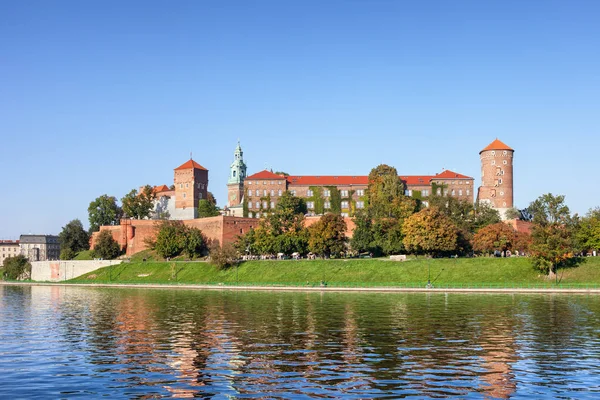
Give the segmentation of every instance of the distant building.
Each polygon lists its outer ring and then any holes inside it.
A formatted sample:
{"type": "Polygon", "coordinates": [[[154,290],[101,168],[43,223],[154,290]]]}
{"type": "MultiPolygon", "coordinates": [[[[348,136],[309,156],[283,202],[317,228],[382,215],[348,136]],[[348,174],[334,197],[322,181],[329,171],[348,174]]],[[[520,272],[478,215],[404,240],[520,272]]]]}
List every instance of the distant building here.
{"type": "Polygon", "coordinates": [[[189,161],[174,169],[174,183],[171,190],[167,185],[163,185],[152,187],[156,197],[154,204],[154,209],[151,215],[151,219],[161,219],[184,220],[193,219],[198,217],[198,204],[200,200],[208,198],[208,170],[196,162],[192,158],[189,161]]]}
{"type": "Polygon", "coordinates": [[[513,160],[514,150],[499,140],[497,138],[480,152],[481,170],[482,183],[478,191],[477,200],[483,203],[487,203],[499,212],[502,219],[506,221],[506,211],[514,207],[513,184],[513,160]]]}
{"type": "Polygon", "coordinates": [[[234,160],[230,167],[230,172],[227,185],[228,191],[228,196],[227,209],[228,215],[241,217],[243,214],[242,200],[244,195],[244,182],[246,178],[246,172],[247,168],[243,158],[243,152],[239,141],[234,153],[234,160]]]}
{"type": "Polygon", "coordinates": [[[10,240],[0,240],[0,266],[3,265],[5,259],[9,257],[14,257],[20,254],[19,240],[14,241],[10,240]]]}
{"type": "Polygon", "coordinates": [[[60,246],[59,237],[54,235],[21,235],[19,242],[20,254],[26,257],[31,261],[39,261],[58,260],[60,256],[60,246]]]}

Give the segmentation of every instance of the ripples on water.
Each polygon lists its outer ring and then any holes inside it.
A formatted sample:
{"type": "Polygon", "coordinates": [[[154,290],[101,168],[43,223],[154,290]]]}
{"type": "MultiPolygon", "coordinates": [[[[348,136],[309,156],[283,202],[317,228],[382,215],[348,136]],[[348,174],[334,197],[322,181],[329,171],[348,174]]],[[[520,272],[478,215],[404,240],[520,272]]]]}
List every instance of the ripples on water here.
{"type": "Polygon", "coordinates": [[[391,293],[297,293],[229,292],[59,287],[0,287],[0,398],[122,397],[129,398],[188,397],[327,398],[466,397],[477,398],[540,397],[593,398],[600,396],[599,359],[599,296],[391,293]]]}

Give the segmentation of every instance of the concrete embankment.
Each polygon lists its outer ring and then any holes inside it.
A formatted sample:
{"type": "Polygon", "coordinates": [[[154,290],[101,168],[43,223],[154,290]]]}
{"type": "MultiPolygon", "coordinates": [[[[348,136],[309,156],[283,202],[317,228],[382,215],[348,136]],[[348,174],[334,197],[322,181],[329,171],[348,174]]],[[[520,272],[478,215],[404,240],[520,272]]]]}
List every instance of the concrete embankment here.
{"type": "Polygon", "coordinates": [[[73,279],[103,267],[120,264],[122,260],[70,260],[66,261],[41,261],[31,262],[32,268],[31,278],[35,281],[43,281],[58,282],[73,279]]]}
{"type": "Polygon", "coordinates": [[[230,290],[253,291],[284,291],[307,292],[372,292],[376,293],[403,292],[438,293],[523,293],[551,294],[553,293],[574,294],[587,294],[600,295],[600,289],[577,289],[555,288],[438,288],[425,288],[377,287],[350,287],[306,286],[279,286],[275,285],[261,286],[228,285],[176,284],[116,284],[104,283],[100,284],[88,283],[83,284],[69,283],[37,282],[6,282],[0,281],[0,285],[33,286],[53,286],[76,287],[99,288],[136,288],[176,290],[180,289],[191,290],[215,290],[226,291],[230,290]]]}

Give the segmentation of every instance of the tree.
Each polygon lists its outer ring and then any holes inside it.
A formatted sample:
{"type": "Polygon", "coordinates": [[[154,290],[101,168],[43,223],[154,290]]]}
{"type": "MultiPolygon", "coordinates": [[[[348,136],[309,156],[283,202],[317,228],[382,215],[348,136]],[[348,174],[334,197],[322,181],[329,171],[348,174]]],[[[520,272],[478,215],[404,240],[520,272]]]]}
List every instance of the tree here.
{"type": "Polygon", "coordinates": [[[347,228],[344,219],[341,215],[329,213],[322,216],[318,222],[309,227],[308,247],[310,251],[323,256],[328,257],[333,254],[338,254],[345,250],[346,237],[345,234],[347,228]]]}
{"type": "Polygon", "coordinates": [[[166,258],[174,257],[180,255],[186,247],[186,228],[182,221],[171,221],[167,220],[159,224],[154,249],[161,257],[166,258]]]}
{"type": "Polygon", "coordinates": [[[399,254],[404,252],[402,225],[397,219],[391,218],[379,218],[373,224],[373,232],[374,237],[373,244],[373,253],[377,255],[382,255],[399,254]]]}
{"type": "Polygon", "coordinates": [[[403,243],[407,251],[417,254],[427,253],[437,255],[456,251],[458,234],[457,229],[449,217],[440,212],[436,207],[429,207],[414,214],[405,220],[403,227],[404,238],[403,243]]]}
{"type": "Polygon", "coordinates": [[[135,188],[122,198],[122,208],[124,213],[129,217],[137,219],[141,219],[149,217],[154,207],[154,200],[156,196],[151,185],[145,185],[139,193],[135,188]]]}
{"type": "Polygon", "coordinates": [[[207,200],[210,204],[216,208],[217,208],[217,201],[212,192],[208,192],[207,195],[207,200]]]}
{"type": "Polygon", "coordinates": [[[201,218],[212,217],[220,215],[220,213],[215,205],[210,202],[209,200],[204,199],[200,200],[199,199],[198,212],[198,218],[201,218]]]}
{"type": "Polygon", "coordinates": [[[438,209],[443,214],[447,216],[458,228],[463,230],[468,234],[472,234],[485,226],[496,223],[501,222],[500,216],[497,210],[493,209],[489,204],[479,202],[474,205],[468,201],[445,195],[440,195],[434,194],[429,197],[429,205],[438,209]]]}
{"type": "Polygon", "coordinates": [[[517,209],[513,207],[514,208],[509,208],[505,213],[505,217],[508,221],[509,220],[521,219],[521,212],[517,209]]]}
{"type": "Polygon", "coordinates": [[[98,231],[100,226],[111,225],[118,225],[123,212],[121,208],[117,205],[115,197],[104,194],[100,196],[90,203],[88,209],[90,226],[89,233],[98,231]]]}
{"type": "Polygon", "coordinates": [[[381,164],[370,171],[369,180],[367,192],[369,209],[369,214],[374,218],[390,217],[394,216],[391,205],[395,203],[397,206],[402,204],[397,202],[398,197],[404,196],[404,183],[399,179],[398,174],[396,169],[385,164],[381,164]]]}
{"type": "Polygon", "coordinates": [[[480,253],[485,253],[489,254],[494,252],[495,250],[502,251],[510,250],[512,249],[516,239],[516,233],[514,229],[505,223],[499,222],[500,223],[492,224],[480,229],[474,236],[473,241],[473,246],[474,250],[480,253]]]}
{"type": "Polygon", "coordinates": [[[13,280],[22,279],[29,279],[31,275],[31,265],[26,257],[22,255],[16,255],[18,256],[9,257],[5,258],[3,264],[4,271],[3,274],[5,279],[13,280]]]}
{"type": "Polygon", "coordinates": [[[202,256],[207,250],[207,242],[206,238],[200,229],[195,228],[191,227],[186,227],[185,234],[185,238],[184,251],[189,258],[191,259],[202,256]]]}
{"type": "Polygon", "coordinates": [[[89,241],[90,237],[87,231],[85,231],[79,218],[71,221],[66,225],[63,228],[59,236],[61,252],[61,258],[63,255],[74,257],[78,252],[89,249],[89,241]]]}
{"type": "Polygon", "coordinates": [[[114,259],[121,254],[121,250],[120,246],[117,242],[113,237],[111,232],[107,230],[102,230],[98,235],[94,248],[93,253],[94,257],[98,257],[106,260],[114,259]]]}
{"type": "Polygon", "coordinates": [[[549,193],[541,196],[529,205],[529,211],[533,214],[532,243],[530,247],[532,255],[533,266],[552,277],[553,277],[559,267],[570,265],[575,261],[574,252],[574,229],[576,225],[577,219],[572,217],[569,209],[564,202],[565,197],[561,195],[555,196],[549,193]]]}
{"type": "Polygon", "coordinates": [[[594,209],[590,209],[586,215],[581,219],[577,229],[576,238],[580,246],[584,250],[600,250],[600,208],[596,208],[594,209]]]}
{"type": "Polygon", "coordinates": [[[219,269],[224,269],[230,267],[234,265],[238,262],[239,258],[239,254],[235,247],[231,243],[226,243],[221,247],[218,242],[214,242],[211,246],[210,251],[210,262],[214,265],[219,269]]]}
{"type": "Polygon", "coordinates": [[[371,217],[365,212],[358,212],[354,217],[355,228],[350,242],[352,249],[360,253],[363,252],[374,252],[375,249],[373,227],[373,223],[371,217]]]}

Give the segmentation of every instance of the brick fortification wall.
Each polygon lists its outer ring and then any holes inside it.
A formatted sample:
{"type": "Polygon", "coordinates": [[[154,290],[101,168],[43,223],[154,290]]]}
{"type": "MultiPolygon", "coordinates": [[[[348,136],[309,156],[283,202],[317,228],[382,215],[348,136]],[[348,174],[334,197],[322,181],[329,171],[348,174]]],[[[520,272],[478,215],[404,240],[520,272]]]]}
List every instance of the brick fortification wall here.
{"type": "MultiPolygon", "coordinates": [[[[186,225],[200,229],[209,240],[217,240],[221,245],[224,243],[232,243],[236,241],[238,236],[242,235],[259,225],[259,219],[225,216],[219,216],[215,217],[187,220],[181,221],[186,225]]],[[[148,248],[147,241],[155,238],[160,221],[154,220],[135,220],[123,219],[120,226],[101,226],[100,231],[107,231],[111,232],[113,239],[119,243],[122,249],[125,249],[126,255],[130,256],[148,248]]],[[[351,218],[345,218],[347,229],[346,235],[351,238],[355,225],[351,218]]],[[[318,221],[320,217],[317,216],[313,217],[307,217],[305,223],[307,227],[318,221]]],[[[91,243],[92,250],[94,248],[99,232],[92,234],[91,243]]]]}

